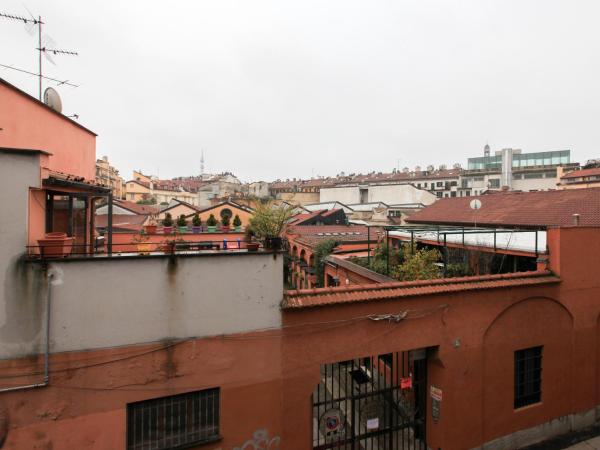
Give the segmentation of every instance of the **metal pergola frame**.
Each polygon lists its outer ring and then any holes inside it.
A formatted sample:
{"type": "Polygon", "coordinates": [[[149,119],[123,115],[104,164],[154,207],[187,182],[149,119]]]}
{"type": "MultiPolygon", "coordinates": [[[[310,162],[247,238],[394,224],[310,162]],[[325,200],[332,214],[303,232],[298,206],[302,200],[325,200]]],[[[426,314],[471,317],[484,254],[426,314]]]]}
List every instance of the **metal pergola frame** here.
{"type": "Polygon", "coordinates": [[[387,248],[387,252],[386,271],[389,276],[390,251],[389,240],[389,231],[399,231],[411,234],[411,248],[414,249],[415,237],[416,233],[436,233],[438,245],[443,243],[444,269],[444,274],[448,263],[447,238],[448,235],[462,235],[462,245],[465,246],[465,236],[471,234],[488,234],[493,233],[493,244],[494,252],[497,252],[497,235],[505,233],[535,233],[535,258],[539,256],[538,247],[539,238],[538,235],[539,231],[545,231],[544,227],[532,229],[516,228],[497,228],[443,225],[387,225],[383,226],[373,225],[366,225],[368,242],[367,249],[367,256],[369,264],[371,260],[371,228],[382,229],[385,233],[385,241],[387,248]],[[443,235],[443,241],[440,241],[440,235],[443,235]]]}
{"type": "MultiPolygon", "coordinates": [[[[88,214],[88,201],[101,198],[106,198],[108,207],[107,238],[107,253],[112,254],[112,232],[113,194],[111,189],[107,187],[90,184],[83,181],[64,179],[51,176],[50,178],[44,179],[42,184],[46,191],[46,203],[45,208],[46,220],[45,228],[48,233],[49,218],[52,213],[49,209],[52,205],[52,195],[64,195],[69,197],[69,228],[72,224],[72,209],[73,197],[77,197],[86,198],[86,215],[88,214]],[[67,190],[61,190],[65,188],[70,189],[75,189],[75,191],[67,190]]],[[[92,238],[95,225],[94,222],[95,212],[92,208],[90,212],[91,221],[86,228],[86,241],[88,233],[90,234],[90,244],[93,248],[92,238]]],[[[70,229],[68,234],[72,234],[72,229],[70,229]]]]}

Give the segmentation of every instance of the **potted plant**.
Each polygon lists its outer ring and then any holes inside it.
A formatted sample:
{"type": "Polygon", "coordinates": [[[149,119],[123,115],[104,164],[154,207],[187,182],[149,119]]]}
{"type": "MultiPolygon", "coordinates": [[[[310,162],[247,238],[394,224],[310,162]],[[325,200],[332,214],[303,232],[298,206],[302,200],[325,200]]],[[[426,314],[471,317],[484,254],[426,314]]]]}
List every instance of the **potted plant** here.
{"type": "Polygon", "coordinates": [[[194,234],[199,234],[202,230],[202,223],[201,218],[200,218],[198,213],[195,213],[192,219],[192,230],[194,234]]]}
{"type": "Polygon", "coordinates": [[[250,226],[254,232],[257,238],[262,240],[266,249],[279,250],[282,245],[282,239],[280,236],[289,220],[293,216],[294,207],[290,206],[276,205],[270,201],[265,203],[258,203],[253,216],[250,220],[250,226]]]}
{"type": "Polygon", "coordinates": [[[241,227],[242,223],[240,218],[239,215],[236,214],[233,220],[234,231],[239,232],[241,232],[241,227]]]}
{"type": "Polygon", "coordinates": [[[208,218],[206,223],[207,223],[208,232],[216,232],[217,221],[213,214],[210,214],[209,218],[208,218]]]}
{"type": "Polygon", "coordinates": [[[229,216],[226,215],[222,217],[221,222],[221,231],[225,232],[229,232],[230,228],[230,220],[229,216]]]}
{"type": "Polygon", "coordinates": [[[173,231],[173,221],[172,217],[170,213],[166,213],[164,218],[162,221],[164,234],[171,234],[173,231]]]}
{"type": "Polygon", "coordinates": [[[151,248],[151,243],[147,239],[147,233],[143,229],[139,235],[134,237],[131,241],[136,244],[138,253],[141,255],[149,255],[151,248]]]}
{"type": "Polygon", "coordinates": [[[257,251],[259,247],[259,243],[253,241],[254,234],[253,230],[249,227],[246,227],[244,239],[246,248],[249,252],[252,251],[257,251]]]}
{"type": "Polygon", "coordinates": [[[148,223],[144,226],[144,231],[148,234],[156,234],[157,230],[157,222],[156,215],[154,214],[150,214],[148,219],[148,223]]]}
{"type": "Polygon", "coordinates": [[[179,233],[187,233],[188,230],[187,225],[187,221],[185,217],[185,215],[181,214],[177,220],[177,224],[179,233]]]}
{"type": "Polygon", "coordinates": [[[74,239],[73,237],[67,237],[67,234],[63,232],[49,232],[51,233],[46,233],[42,239],[38,239],[38,243],[41,257],[67,257],[71,252],[74,239]]]}

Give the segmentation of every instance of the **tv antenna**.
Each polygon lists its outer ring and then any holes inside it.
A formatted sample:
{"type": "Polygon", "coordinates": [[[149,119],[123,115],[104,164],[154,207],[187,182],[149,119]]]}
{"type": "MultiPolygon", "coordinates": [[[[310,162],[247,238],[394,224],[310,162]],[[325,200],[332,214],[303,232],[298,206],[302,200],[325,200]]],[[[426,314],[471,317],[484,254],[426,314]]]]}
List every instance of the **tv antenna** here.
{"type": "MultiPolygon", "coordinates": [[[[31,24],[38,27],[38,47],[35,49],[39,51],[38,66],[39,92],[39,100],[42,101],[42,80],[44,78],[42,71],[42,53],[50,62],[54,63],[49,54],[50,53],[57,55],[69,55],[78,56],[77,52],[59,49],[47,48],[42,45],[42,25],[45,25],[40,15],[37,19],[29,12],[32,18],[28,18],[17,15],[9,14],[0,12],[0,17],[5,19],[23,22],[25,24],[31,24]]],[[[64,82],[59,82],[59,83],[72,85],[72,84],[64,82]]]]}

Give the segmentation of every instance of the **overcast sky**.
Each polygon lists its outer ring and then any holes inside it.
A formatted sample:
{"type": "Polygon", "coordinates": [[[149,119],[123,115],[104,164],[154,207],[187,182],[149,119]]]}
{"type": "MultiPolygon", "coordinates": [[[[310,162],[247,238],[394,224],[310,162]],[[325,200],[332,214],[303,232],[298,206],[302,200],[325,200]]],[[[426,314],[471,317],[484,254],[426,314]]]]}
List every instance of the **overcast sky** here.
{"type": "MultiPolygon", "coordinates": [[[[56,56],[56,66],[45,61],[45,74],[80,84],[80,88],[60,87],[64,114],[79,113],[80,123],[98,133],[97,156],[107,155],[127,179],[134,168],[165,177],[194,175],[200,172],[200,152],[204,148],[207,172],[230,171],[247,181],[375,171],[390,171],[395,167],[461,162],[464,166],[469,156],[480,156],[487,141],[493,150],[509,147],[532,151],[571,149],[574,161],[600,157],[600,51],[600,1],[524,0],[259,1],[255,0],[172,2],[97,0],[1,0],[0,12],[27,15],[27,8],[45,21],[44,32],[58,48],[79,51],[80,57],[56,56]]],[[[29,34],[22,23],[0,19],[0,62],[37,72],[36,37],[29,34]]],[[[0,76],[37,97],[37,79],[0,68],[0,76]]]]}

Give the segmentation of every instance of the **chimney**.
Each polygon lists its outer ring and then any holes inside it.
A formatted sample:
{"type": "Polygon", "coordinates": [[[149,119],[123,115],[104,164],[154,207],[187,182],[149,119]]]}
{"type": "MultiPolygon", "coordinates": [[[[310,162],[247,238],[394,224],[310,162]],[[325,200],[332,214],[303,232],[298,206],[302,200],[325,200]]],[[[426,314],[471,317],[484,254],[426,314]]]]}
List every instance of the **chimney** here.
{"type": "Polygon", "coordinates": [[[580,222],[580,214],[575,213],[574,215],[573,213],[573,225],[575,226],[579,226],[580,222]]]}

